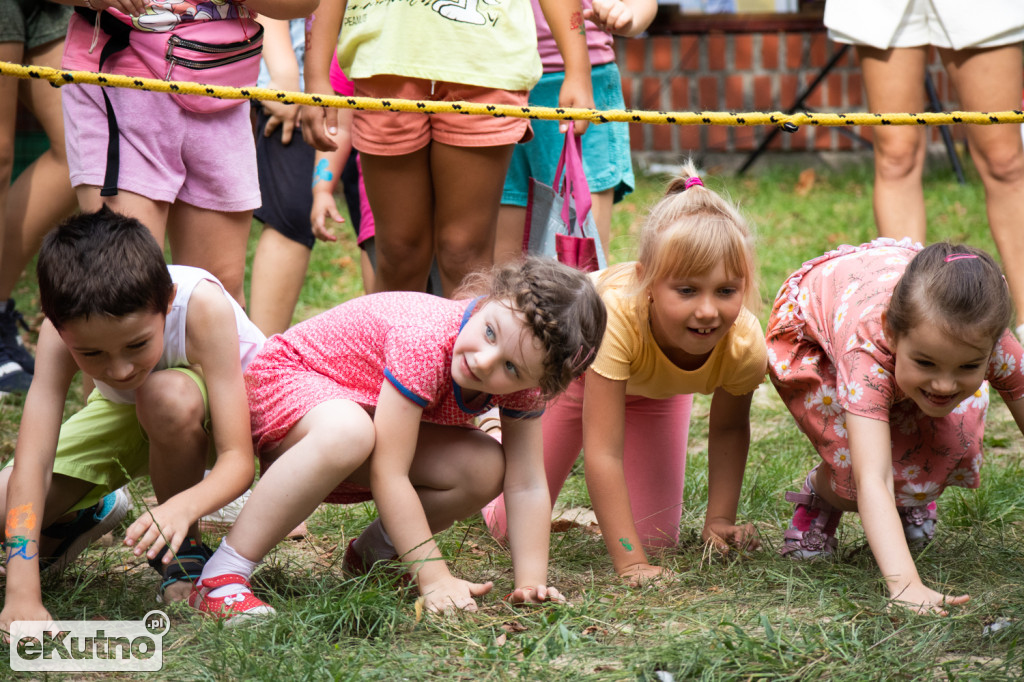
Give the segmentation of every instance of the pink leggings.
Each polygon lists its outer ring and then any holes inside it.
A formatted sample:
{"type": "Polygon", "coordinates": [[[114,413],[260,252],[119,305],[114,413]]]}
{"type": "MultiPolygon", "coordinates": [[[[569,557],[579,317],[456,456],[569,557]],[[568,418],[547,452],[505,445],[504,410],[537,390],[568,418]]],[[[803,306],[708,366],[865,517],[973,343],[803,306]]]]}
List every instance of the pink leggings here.
{"type": "MultiPolygon", "coordinates": [[[[678,544],[685,473],[686,450],[692,398],[688,393],[665,399],[652,399],[639,396],[626,396],[623,465],[633,518],[642,543],[649,547],[670,547],[678,544]]],[[[545,468],[552,502],[554,503],[582,448],[583,380],[574,381],[563,396],[549,403],[542,419],[545,468]]],[[[503,496],[499,496],[482,511],[492,535],[503,539],[507,533],[507,523],[503,496]]]]}

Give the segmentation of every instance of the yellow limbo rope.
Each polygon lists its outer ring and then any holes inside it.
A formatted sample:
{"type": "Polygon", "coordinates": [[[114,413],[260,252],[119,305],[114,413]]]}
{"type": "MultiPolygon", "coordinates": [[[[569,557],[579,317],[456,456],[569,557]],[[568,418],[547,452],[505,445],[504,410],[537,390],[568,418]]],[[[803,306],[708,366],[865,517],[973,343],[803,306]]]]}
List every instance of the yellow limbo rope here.
{"type": "Polygon", "coordinates": [[[597,123],[618,121],[674,125],[781,126],[791,131],[802,125],[833,127],[848,126],[979,124],[983,125],[1024,123],[1024,112],[1018,110],[998,112],[889,113],[885,114],[860,113],[758,112],[672,112],[632,110],[600,110],[488,104],[446,101],[425,101],[318,95],[254,87],[240,88],[81,71],[71,71],[38,66],[27,66],[0,61],[0,75],[46,80],[56,86],[72,83],[119,87],[168,93],[210,96],[225,99],[248,99],[276,101],[291,104],[378,111],[429,113],[451,113],[548,120],[585,120],[597,123]]]}

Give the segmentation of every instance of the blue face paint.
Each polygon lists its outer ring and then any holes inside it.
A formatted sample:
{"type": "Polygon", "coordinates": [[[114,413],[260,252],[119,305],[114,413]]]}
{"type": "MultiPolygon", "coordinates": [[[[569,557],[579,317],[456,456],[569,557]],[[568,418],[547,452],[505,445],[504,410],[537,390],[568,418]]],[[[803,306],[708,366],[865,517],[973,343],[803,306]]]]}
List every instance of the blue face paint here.
{"type": "Polygon", "coordinates": [[[38,556],[38,551],[34,554],[28,554],[27,545],[30,543],[36,544],[36,541],[26,537],[20,536],[16,536],[7,539],[5,543],[7,551],[7,562],[10,562],[11,559],[19,557],[28,560],[38,556]]]}
{"type": "Polygon", "coordinates": [[[333,178],[333,174],[327,169],[328,165],[327,159],[321,159],[317,164],[314,170],[313,175],[312,186],[314,186],[321,181],[331,181],[333,178]]]}

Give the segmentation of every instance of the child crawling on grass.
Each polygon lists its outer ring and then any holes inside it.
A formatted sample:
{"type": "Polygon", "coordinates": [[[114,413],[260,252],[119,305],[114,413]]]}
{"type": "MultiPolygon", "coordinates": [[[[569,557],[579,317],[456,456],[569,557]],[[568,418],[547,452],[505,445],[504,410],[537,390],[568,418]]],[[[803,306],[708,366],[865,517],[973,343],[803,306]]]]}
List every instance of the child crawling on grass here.
{"type": "Polygon", "coordinates": [[[948,606],[967,602],[969,595],[948,595],[927,586],[918,573],[910,548],[925,546],[933,537],[937,515],[936,500],[948,486],[978,488],[989,383],[1000,392],[1018,426],[1024,431],[1024,381],[1021,345],[1007,329],[1013,309],[1009,290],[997,265],[987,253],[967,246],[939,242],[924,249],[906,240],[881,239],[859,246],[845,246],[807,262],[786,280],[779,292],[768,323],[769,369],[773,384],[822,459],[808,474],[802,490],[785,496],[797,505],[780,551],[791,558],[806,559],[834,553],[836,529],[844,512],[859,512],[867,540],[882,573],[891,599],[915,610],[945,615],[948,606]]]}
{"type": "Polygon", "coordinates": [[[552,260],[530,259],[479,274],[467,287],[484,295],[452,301],[414,292],[390,292],[356,298],[271,338],[246,373],[254,439],[263,475],[238,519],[206,567],[189,600],[196,609],[230,620],[274,612],[250,590],[249,579],[256,565],[279,540],[323,501],[347,504],[374,499],[380,517],[350,543],[343,564],[349,574],[365,573],[377,561],[401,561],[415,582],[428,610],[476,609],[475,599],[491,591],[492,583],[475,583],[453,576],[431,536],[476,513],[482,505],[503,491],[507,502],[515,587],[509,598],[515,602],[562,601],[559,591],[546,585],[551,506],[544,471],[540,417],[544,399],[558,394],[591,363],[605,328],[605,308],[587,276],[552,260]],[[502,445],[469,424],[474,416],[499,406],[504,436],[502,445]]]}
{"type": "Polygon", "coordinates": [[[40,329],[36,372],[25,402],[13,463],[0,472],[0,504],[6,511],[6,596],[0,626],[6,632],[13,620],[49,620],[41,595],[40,572],[61,570],[94,540],[119,525],[131,504],[120,488],[132,477],[149,474],[159,503],[128,527],[125,541],[138,557],[144,554],[164,578],[160,595],[165,601],[184,600],[210,552],[200,541],[198,520],[239,496],[253,482],[253,453],[242,371],[263,344],[264,337],[216,278],[199,268],[166,265],[162,249],[140,221],[105,209],[75,216],[47,235],[38,258],[40,304],[47,318],[40,329]],[[74,375],[80,371],[96,382],[85,407],[61,425],[66,397],[74,375]],[[215,459],[211,472],[204,480],[204,469],[215,459]]]}

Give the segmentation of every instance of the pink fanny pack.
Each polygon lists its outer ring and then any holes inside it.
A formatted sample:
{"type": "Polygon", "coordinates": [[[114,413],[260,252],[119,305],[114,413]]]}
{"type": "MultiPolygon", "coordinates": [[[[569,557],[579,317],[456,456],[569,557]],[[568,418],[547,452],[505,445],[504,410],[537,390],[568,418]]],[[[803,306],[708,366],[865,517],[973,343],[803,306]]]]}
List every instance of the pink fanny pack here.
{"type": "MultiPolygon", "coordinates": [[[[177,29],[172,33],[158,33],[132,30],[129,43],[130,48],[156,77],[168,81],[188,81],[216,86],[251,87],[257,83],[264,28],[256,22],[247,22],[255,30],[251,36],[245,37],[245,23],[227,20],[190,24],[177,29]],[[237,32],[238,40],[223,42],[224,35],[237,32]]],[[[222,99],[208,96],[171,94],[172,98],[185,109],[199,113],[212,113],[244,103],[244,99],[222,99]]]]}

